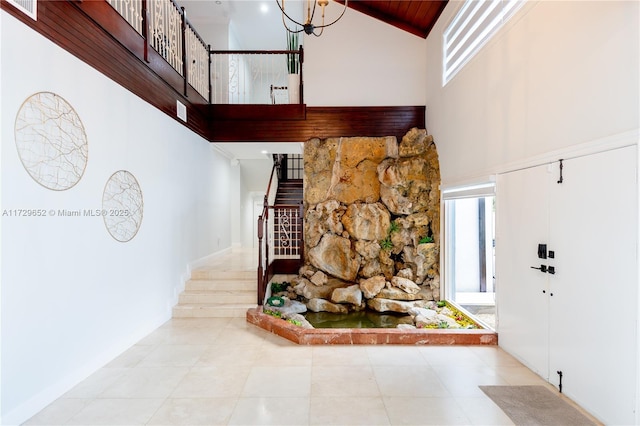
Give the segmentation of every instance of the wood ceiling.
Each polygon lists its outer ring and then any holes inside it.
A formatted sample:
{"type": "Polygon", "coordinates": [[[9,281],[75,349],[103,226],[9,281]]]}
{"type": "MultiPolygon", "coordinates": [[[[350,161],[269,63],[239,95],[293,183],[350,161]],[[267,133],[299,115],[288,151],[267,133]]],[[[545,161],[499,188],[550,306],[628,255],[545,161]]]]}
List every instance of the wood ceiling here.
{"type": "MultiPolygon", "coordinates": [[[[449,0],[348,0],[348,7],[401,29],[422,38],[426,38],[442,12],[448,1],[449,0]]],[[[344,0],[335,0],[337,1],[344,4],[344,0]]]]}

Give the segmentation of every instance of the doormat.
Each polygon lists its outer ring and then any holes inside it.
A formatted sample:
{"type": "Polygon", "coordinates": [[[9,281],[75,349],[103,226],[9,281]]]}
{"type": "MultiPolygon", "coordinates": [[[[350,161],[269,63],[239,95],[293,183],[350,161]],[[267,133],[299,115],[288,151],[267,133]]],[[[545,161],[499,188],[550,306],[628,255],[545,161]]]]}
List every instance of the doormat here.
{"type": "Polygon", "coordinates": [[[482,391],[497,404],[516,425],[545,425],[584,426],[596,424],[560,397],[543,386],[478,386],[482,391]]]}

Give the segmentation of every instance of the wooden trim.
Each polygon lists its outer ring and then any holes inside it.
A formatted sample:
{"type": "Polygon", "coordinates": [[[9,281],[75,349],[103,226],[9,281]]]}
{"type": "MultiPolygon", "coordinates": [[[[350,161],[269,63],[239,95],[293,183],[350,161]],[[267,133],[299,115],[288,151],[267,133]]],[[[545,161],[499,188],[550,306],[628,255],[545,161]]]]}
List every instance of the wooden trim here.
{"type": "Polygon", "coordinates": [[[215,121],[242,121],[251,120],[270,121],[305,120],[306,116],[306,105],[302,104],[251,105],[239,104],[212,104],[208,107],[210,111],[208,115],[215,121]]]}
{"type": "MultiPolygon", "coordinates": [[[[413,127],[425,128],[426,110],[425,106],[359,107],[306,107],[306,120],[297,120],[286,117],[277,118],[273,116],[243,120],[241,124],[236,120],[223,118],[212,114],[210,133],[212,142],[249,141],[284,142],[300,142],[315,138],[366,136],[395,136],[400,138],[413,127]]],[[[258,116],[265,106],[254,106],[252,117],[258,116]]]]}

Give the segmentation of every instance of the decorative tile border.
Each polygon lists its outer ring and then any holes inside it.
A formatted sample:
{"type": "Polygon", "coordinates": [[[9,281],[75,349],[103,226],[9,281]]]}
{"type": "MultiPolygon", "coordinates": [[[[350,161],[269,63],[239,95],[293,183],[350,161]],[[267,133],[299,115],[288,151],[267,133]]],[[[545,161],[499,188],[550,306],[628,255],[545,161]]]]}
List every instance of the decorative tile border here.
{"type": "Polygon", "coordinates": [[[365,345],[382,344],[411,345],[498,345],[498,334],[492,331],[483,329],[458,330],[440,329],[420,329],[412,330],[390,329],[305,329],[278,318],[262,313],[261,307],[248,309],[246,316],[248,322],[300,345],[354,345],[361,344],[365,345]]]}

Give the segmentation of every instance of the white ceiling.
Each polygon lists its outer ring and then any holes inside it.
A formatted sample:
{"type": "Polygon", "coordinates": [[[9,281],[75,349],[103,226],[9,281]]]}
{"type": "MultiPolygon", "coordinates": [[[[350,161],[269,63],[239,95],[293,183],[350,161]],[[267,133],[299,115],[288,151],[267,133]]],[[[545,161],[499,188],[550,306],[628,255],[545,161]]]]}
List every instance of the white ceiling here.
{"type": "Polygon", "coordinates": [[[292,142],[271,143],[257,142],[228,142],[226,143],[214,143],[215,147],[219,150],[226,156],[231,159],[240,160],[251,160],[272,159],[272,154],[302,154],[303,144],[292,142]]]}
{"type": "MultiPolygon", "coordinates": [[[[185,7],[187,18],[193,25],[199,33],[204,33],[199,27],[203,25],[216,25],[229,24],[231,31],[239,43],[242,49],[251,50],[281,50],[286,49],[286,32],[283,25],[281,12],[275,0],[175,0],[179,5],[185,7]]],[[[302,15],[303,5],[303,0],[285,0],[285,9],[289,15],[297,19],[302,15]]],[[[212,40],[204,40],[209,44],[212,40]]]]}

